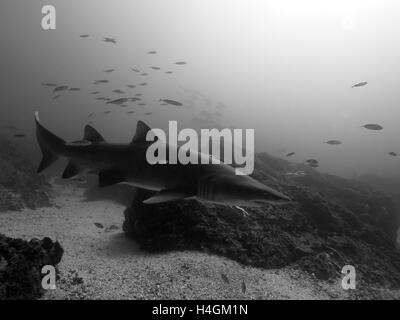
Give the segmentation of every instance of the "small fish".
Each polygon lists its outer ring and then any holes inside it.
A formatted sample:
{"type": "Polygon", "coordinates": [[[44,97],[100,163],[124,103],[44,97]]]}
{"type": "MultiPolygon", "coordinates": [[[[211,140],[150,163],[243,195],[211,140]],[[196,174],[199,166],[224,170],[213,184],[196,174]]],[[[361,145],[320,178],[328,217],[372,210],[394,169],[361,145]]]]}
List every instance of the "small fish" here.
{"type": "Polygon", "coordinates": [[[57,87],[53,90],[53,94],[54,93],[62,91],[67,90],[69,87],[65,85],[62,85],[57,87]]]}
{"type": "Polygon", "coordinates": [[[158,52],[156,51],[149,51],[148,54],[156,54],[158,52]]]}
{"type": "Polygon", "coordinates": [[[82,38],[86,38],[90,36],[87,34],[83,34],[79,36],[82,38]]]}
{"type": "Polygon", "coordinates": [[[92,92],[90,93],[94,95],[99,94],[99,91],[93,91],[95,92],[92,92]]]}
{"type": "Polygon", "coordinates": [[[95,79],[94,84],[107,83],[110,81],[108,80],[96,80],[95,79]]]}
{"type": "Polygon", "coordinates": [[[154,70],[159,70],[162,68],[154,66],[153,66],[149,67],[154,70]]]}
{"type": "Polygon", "coordinates": [[[105,111],[104,114],[108,114],[112,111],[109,110],[107,111],[105,111]]]}
{"type": "Polygon", "coordinates": [[[103,42],[109,42],[115,44],[116,44],[116,40],[113,38],[108,37],[104,37],[103,40],[103,42]]]}
{"type": "Polygon", "coordinates": [[[107,104],[115,104],[120,105],[128,101],[128,99],[126,98],[118,98],[120,99],[111,100],[113,101],[108,101],[107,104]]]}
{"type": "Polygon", "coordinates": [[[109,73],[114,71],[114,69],[107,69],[102,72],[104,72],[109,73]]]}
{"type": "Polygon", "coordinates": [[[133,111],[128,111],[127,114],[133,114],[135,112],[133,111]]]}
{"type": "Polygon", "coordinates": [[[13,136],[17,138],[23,138],[27,135],[23,134],[14,134],[13,136]]]}
{"type": "Polygon", "coordinates": [[[246,283],[243,281],[242,280],[241,289],[243,294],[247,293],[246,292],[247,287],[246,289],[246,283]]]}
{"type": "Polygon", "coordinates": [[[52,98],[54,100],[55,100],[61,97],[61,95],[57,95],[52,98]]]}
{"type": "Polygon", "coordinates": [[[43,86],[53,87],[57,87],[58,85],[54,83],[42,83],[43,86]]]}
{"type": "Polygon", "coordinates": [[[140,71],[140,70],[132,68],[129,68],[133,71],[139,73],[140,71]]]}
{"type": "Polygon", "coordinates": [[[167,71],[164,73],[168,74],[172,74],[174,72],[172,71],[167,71]]]}
{"type": "Polygon", "coordinates": [[[149,74],[147,73],[142,73],[141,75],[143,76],[147,76],[149,74]]]}
{"type": "Polygon", "coordinates": [[[361,83],[357,83],[352,86],[352,88],[359,87],[367,85],[367,82],[359,82],[361,83]]]}
{"type": "Polygon", "coordinates": [[[140,93],[136,93],[135,96],[138,97],[143,95],[140,93]]]}
{"type": "Polygon", "coordinates": [[[289,157],[294,155],[295,153],[296,152],[291,152],[287,154],[286,153],[286,157],[289,157]]]}
{"type": "Polygon", "coordinates": [[[70,88],[69,91],[80,91],[80,88],[74,87],[72,88],[70,88]]]}
{"type": "Polygon", "coordinates": [[[187,63],[183,61],[179,61],[174,63],[177,65],[184,65],[187,63]]]}
{"type": "Polygon", "coordinates": [[[363,127],[370,130],[382,130],[383,128],[383,127],[377,124],[367,124],[360,127],[363,127]]]}
{"type": "Polygon", "coordinates": [[[397,156],[397,153],[395,152],[389,152],[388,154],[395,157],[397,156]]]}
{"type": "Polygon", "coordinates": [[[326,141],[326,144],[334,145],[338,145],[342,144],[342,142],[338,140],[328,140],[330,141],[326,141]]]}
{"type": "Polygon", "coordinates": [[[146,106],[146,103],[138,103],[139,106],[146,106]]]}
{"type": "Polygon", "coordinates": [[[177,101],[168,99],[162,99],[158,100],[168,104],[176,106],[182,106],[183,104],[177,101]]]}
{"type": "Polygon", "coordinates": [[[125,86],[132,89],[136,87],[135,85],[129,85],[131,84],[125,86]]]}
{"type": "Polygon", "coordinates": [[[129,100],[133,102],[135,101],[139,101],[142,99],[138,98],[134,97],[135,98],[129,98],[129,100]]]}
{"type": "Polygon", "coordinates": [[[153,113],[151,112],[146,112],[145,115],[151,115],[153,113]]]}
{"type": "Polygon", "coordinates": [[[90,113],[88,116],[88,117],[92,117],[94,114],[95,113],[90,113]]]}
{"type": "Polygon", "coordinates": [[[95,222],[94,225],[98,228],[104,228],[104,227],[101,223],[95,222]]]}
{"type": "Polygon", "coordinates": [[[162,106],[166,106],[168,104],[164,103],[159,104],[162,106]]]}
{"type": "Polygon", "coordinates": [[[114,94],[115,93],[123,94],[124,92],[124,91],[117,89],[113,90],[114,94]]]}
{"type": "Polygon", "coordinates": [[[145,81],[144,83],[140,83],[140,86],[146,86],[147,84],[145,81]]]}
{"type": "Polygon", "coordinates": [[[229,279],[226,274],[222,273],[221,272],[221,277],[224,282],[228,284],[230,283],[229,279]]]}

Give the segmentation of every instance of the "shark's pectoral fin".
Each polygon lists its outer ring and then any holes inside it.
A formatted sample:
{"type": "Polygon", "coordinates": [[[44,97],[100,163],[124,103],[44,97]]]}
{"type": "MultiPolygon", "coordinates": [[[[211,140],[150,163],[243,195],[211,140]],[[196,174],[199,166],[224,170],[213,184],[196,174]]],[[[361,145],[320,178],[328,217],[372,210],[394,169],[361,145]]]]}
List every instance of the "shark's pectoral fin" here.
{"type": "Polygon", "coordinates": [[[159,192],[154,196],[147,199],[143,201],[143,203],[148,204],[154,204],[167,202],[184,199],[190,197],[196,196],[196,192],[187,191],[179,189],[173,189],[171,190],[163,190],[159,192]]]}
{"type": "Polygon", "coordinates": [[[124,176],[121,172],[112,170],[106,170],[108,171],[103,171],[99,172],[99,187],[105,187],[117,184],[125,181],[125,177],[124,176]]]}
{"type": "Polygon", "coordinates": [[[77,166],[70,162],[69,162],[67,166],[62,175],[63,180],[64,179],[67,179],[75,176],[79,174],[81,171],[77,166]]]}

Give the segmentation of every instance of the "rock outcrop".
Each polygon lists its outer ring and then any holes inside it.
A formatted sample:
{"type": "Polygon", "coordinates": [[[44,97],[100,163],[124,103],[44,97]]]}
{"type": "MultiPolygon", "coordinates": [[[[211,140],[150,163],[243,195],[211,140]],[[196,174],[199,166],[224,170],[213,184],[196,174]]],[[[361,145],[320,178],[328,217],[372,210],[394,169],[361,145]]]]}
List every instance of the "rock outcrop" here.
{"type": "Polygon", "coordinates": [[[338,277],[344,265],[350,264],[356,267],[359,282],[369,285],[400,287],[400,254],[395,245],[396,234],[398,226],[398,211],[392,200],[383,194],[375,191],[369,186],[360,182],[320,173],[310,168],[273,157],[264,153],[258,155],[254,177],[268,185],[289,195],[294,201],[281,205],[273,204],[260,208],[244,208],[248,215],[238,208],[217,205],[191,200],[180,201],[156,205],[143,205],[142,200],[150,196],[151,192],[143,191],[137,192],[130,207],[126,208],[124,227],[126,234],[136,240],[144,250],[155,252],[174,250],[197,250],[225,256],[244,264],[265,268],[277,268],[290,265],[295,265],[323,280],[332,280],[338,277]],[[304,171],[306,175],[294,176],[286,173],[300,171],[304,171]]]}
{"type": "Polygon", "coordinates": [[[41,284],[42,277],[41,270],[44,265],[49,265],[56,266],[61,260],[63,253],[63,249],[58,242],[53,242],[50,238],[34,239],[27,241],[20,239],[9,238],[0,234],[0,300],[11,299],[36,299],[42,296],[44,291],[41,284]]]}

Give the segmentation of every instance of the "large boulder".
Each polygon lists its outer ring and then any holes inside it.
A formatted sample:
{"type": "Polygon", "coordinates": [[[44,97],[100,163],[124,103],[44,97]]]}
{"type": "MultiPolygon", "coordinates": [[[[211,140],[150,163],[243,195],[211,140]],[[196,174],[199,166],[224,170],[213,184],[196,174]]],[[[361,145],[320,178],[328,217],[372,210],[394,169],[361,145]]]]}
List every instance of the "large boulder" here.
{"type": "Polygon", "coordinates": [[[53,242],[50,238],[34,239],[27,241],[20,239],[9,238],[0,234],[0,300],[9,299],[35,299],[41,297],[44,291],[41,284],[42,277],[41,270],[44,265],[51,265],[56,266],[61,260],[63,254],[63,250],[61,246],[58,242],[53,242]]]}
{"type": "Polygon", "coordinates": [[[339,275],[342,267],[348,263],[357,267],[360,279],[367,283],[378,283],[395,286],[400,286],[400,255],[395,246],[396,233],[398,226],[398,216],[397,209],[390,198],[375,191],[366,184],[320,173],[302,165],[296,165],[262,153],[256,160],[255,178],[276,189],[288,194],[294,201],[281,205],[273,204],[258,208],[243,208],[248,214],[239,208],[206,203],[195,200],[186,200],[154,205],[146,205],[141,202],[153,192],[138,191],[131,204],[125,211],[124,232],[138,242],[144,250],[155,252],[174,250],[198,250],[226,256],[243,264],[267,268],[274,268],[294,264],[321,279],[333,279],[339,275]],[[295,178],[285,173],[302,169],[307,175],[295,178]]]}

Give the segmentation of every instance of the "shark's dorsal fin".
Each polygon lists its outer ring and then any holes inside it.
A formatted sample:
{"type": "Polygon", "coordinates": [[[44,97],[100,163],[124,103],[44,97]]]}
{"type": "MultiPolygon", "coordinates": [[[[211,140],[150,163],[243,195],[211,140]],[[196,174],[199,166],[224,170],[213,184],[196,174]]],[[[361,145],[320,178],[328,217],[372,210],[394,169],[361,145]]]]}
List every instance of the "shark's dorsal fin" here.
{"type": "Polygon", "coordinates": [[[77,175],[79,174],[81,170],[75,165],[73,163],[69,162],[66,168],[63,173],[62,177],[63,179],[67,179],[77,175]]]}
{"type": "Polygon", "coordinates": [[[191,192],[187,190],[177,189],[173,189],[171,190],[163,190],[159,192],[155,195],[143,201],[144,204],[154,204],[168,202],[183,199],[190,197],[196,196],[196,192],[191,192]]]}
{"type": "Polygon", "coordinates": [[[146,139],[147,133],[152,129],[142,121],[140,119],[137,124],[136,131],[135,135],[132,140],[132,143],[137,142],[141,142],[146,141],[146,139]]]}
{"type": "Polygon", "coordinates": [[[94,143],[97,142],[101,142],[105,141],[105,140],[99,132],[91,126],[90,125],[86,125],[84,129],[84,140],[86,140],[90,141],[94,143]]]}

